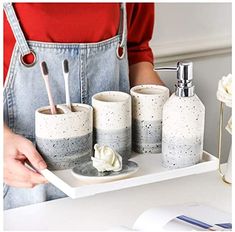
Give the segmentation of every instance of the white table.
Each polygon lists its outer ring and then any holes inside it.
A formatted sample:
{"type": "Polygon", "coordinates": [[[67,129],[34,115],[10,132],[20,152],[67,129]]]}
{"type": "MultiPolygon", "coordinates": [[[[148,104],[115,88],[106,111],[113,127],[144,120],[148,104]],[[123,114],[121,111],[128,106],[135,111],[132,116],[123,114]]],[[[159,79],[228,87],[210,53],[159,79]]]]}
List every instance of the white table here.
{"type": "Polygon", "coordinates": [[[120,225],[132,227],[133,223],[142,212],[150,208],[165,205],[188,203],[203,203],[217,208],[227,212],[231,213],[232,209],[232,200],[231,185],[228,185],[223,182],[217,171],[180,178],[123,190],[105,193],[89,197],[73,200],[69,198],[60,199],[52,201],[18,208],[4,211],[4,229],[7,230],[105,230],[120,225]]]}

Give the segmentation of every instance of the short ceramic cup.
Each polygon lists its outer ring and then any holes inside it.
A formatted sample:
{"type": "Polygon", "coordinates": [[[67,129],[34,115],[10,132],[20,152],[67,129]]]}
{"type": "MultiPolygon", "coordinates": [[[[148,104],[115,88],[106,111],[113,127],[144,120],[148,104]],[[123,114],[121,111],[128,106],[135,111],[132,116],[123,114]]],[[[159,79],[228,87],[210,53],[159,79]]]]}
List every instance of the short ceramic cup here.
{"type": "Polygon", "coordinates": [[[133,151],[141,154],[146,153],[152,154],[153,153],[161,153],[162,133],[162,112],[163,106],[169,97],[169,89],[163,86],[157,85],[140,85],[134,87],[130,90],[132,98],[132,137],[133,135],[132,147],[133,151]]]}
{"type": "Polygon", "coordinates": [[[64,105],[58,105],[56,106],[58,114],[51,115],[50,107],[43,107],[36,110],[35,115],[35,126],[36,142],[36,146],[38,150],[46,162],[49,170],[58,170],[71,168],[90,159],[91,155],[92,157],[93,146],[92,142],[93,138],[92,130],[93,132],[93,110],[91,106],[84,104],[80,104],[74,103],[72,106],[72,112],[64,105]]]}
{"type": "Polygon", "coordinates": [[[94,109],[94,141],[100,145],[105,145],[109,146],[116,151],[122,156],[123,164],[127,162],[131,155],[131,96],[127,93],[116,91],[109,91],[96,94],[92,98],[92,105],[94,109]]]}

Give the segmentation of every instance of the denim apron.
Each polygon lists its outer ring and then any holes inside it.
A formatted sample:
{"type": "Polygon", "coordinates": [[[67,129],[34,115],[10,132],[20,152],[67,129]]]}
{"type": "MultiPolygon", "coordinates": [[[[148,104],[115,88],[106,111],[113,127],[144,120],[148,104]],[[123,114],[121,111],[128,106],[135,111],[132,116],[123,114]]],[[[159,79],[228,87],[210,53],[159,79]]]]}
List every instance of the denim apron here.
{"type": "MultiPolygon", "coordinates": [[[[118,35],[104,41],[96,43],[49,43],[34,41],[27,41],[21,28],[11,3],[4,3],[4,9],[8,20],[16,40],[4,88],[4,120],[13,132],[21,135],[35,143],[35,110],[40,107],[49,105],[45,85],[41,75],[39,63],[43,61],[47,62],[49,73],[49,79],[55,104],[65,103],[65,98],[64,81],[62,71],[62,60],[67,59],[69,63],[69,75],[71,102],[84,103],[90,104],[92,95],[98,92],[112,90],[129,92],[129,77],[128,73],[127,46],[126,48],[127,36],[126,8],[125,4],[120,4],[120,22],[118,35]],[[34,55],[34,61],[30,64],[25,63],[23,57],[28,54],[34,55]],[[118,51],[122,50],[121,55],[118,51]]],[[[4,183],[4,209],[8,209],[59,198],[67,196],[51,184],[44,184],[38,185],[31,189],[10,187],[4,183]]]]}

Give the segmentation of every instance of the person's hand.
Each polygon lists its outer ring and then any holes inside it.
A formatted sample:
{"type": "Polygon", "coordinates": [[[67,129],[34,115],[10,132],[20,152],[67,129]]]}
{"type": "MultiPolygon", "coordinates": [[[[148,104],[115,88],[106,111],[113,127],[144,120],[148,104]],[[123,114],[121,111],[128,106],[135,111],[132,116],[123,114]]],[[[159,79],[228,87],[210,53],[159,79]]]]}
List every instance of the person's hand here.
{"type": "Polygon", "coordinates": [[[47,166],[45,162],[37,151],[32,142],[21,136],[13,133],[7,126],[4,126],[4,181],[7,185],[17,187],[31,188],[38,184],[47,183],[47,180],[39,173],[28,168],[24,165],[26,161],[32,164],[37,170],[41,170],[46,168],[47,166]]]}

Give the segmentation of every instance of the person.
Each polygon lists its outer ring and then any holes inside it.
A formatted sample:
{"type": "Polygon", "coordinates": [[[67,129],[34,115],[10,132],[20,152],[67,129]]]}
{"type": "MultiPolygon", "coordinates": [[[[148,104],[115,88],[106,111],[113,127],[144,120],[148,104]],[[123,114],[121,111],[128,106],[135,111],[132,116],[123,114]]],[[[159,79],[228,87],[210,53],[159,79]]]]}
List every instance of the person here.
{"type": "Polygon", "coordinates": [[[40,62],[46,61],[48,65],[49,77],[55,102],[60,105],[65,99],[61,61],[67,59],[69,63],[69,74],[71,101],[90,104],[92,95],[100,91],[115,90],[129,92],[130,86],[142,84],[163,84],[157,73],[153,71],[153,55],[149,42],[152,36],[154,20],[154,3],[148,3],[22,3],[4,3],[4,10],[4,137],[4,209],[12,208],[58,198],[66,196],[62,192],[52,185],[40,174],[27,167],[24,163],[30,163],[38,170],[46,169],[47,165],[34,146],[35,138],[34,113],[37,108],[48,105],[47,95],[39,66],[40,62]]]}

